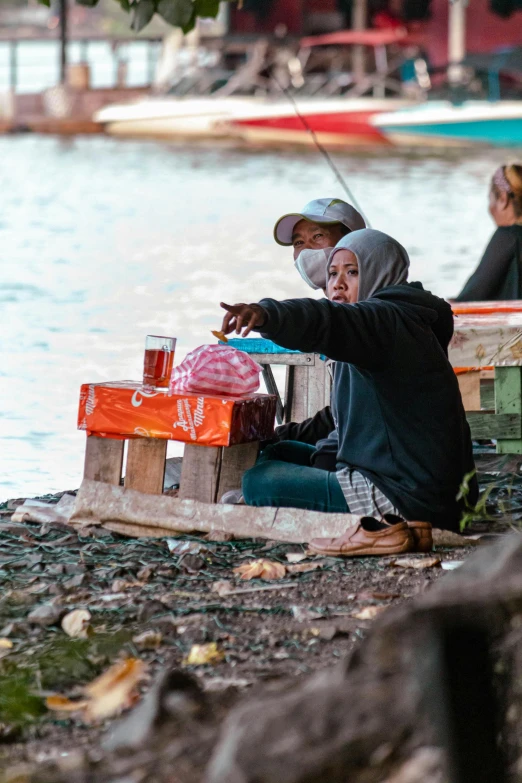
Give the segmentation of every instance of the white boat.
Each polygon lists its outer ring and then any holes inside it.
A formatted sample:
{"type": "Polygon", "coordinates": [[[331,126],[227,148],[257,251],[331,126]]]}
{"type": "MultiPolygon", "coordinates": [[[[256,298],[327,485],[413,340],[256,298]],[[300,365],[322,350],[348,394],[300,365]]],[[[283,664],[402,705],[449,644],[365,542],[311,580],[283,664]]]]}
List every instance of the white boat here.
{"type": "Polygon", "coordinates": [[[522,101],[468,101],[460,105],[454,105],[448,101],[436,101],[388,113],[382,113],[371,118],[371,124],[377,129],[394,145],[434,147],[467,146],[480,144],[505,147],[522,145],[522,101]]]}
{"type": "Polygon", "coordinates": [[[254,106],[265,99],[242,97],[229,97],[217,99],[210,97],[158,97],[143,99],[127,103],[108,105],[94,114],[94,120],[102,124],[106,132],[111,135],[129,137],[147,137],[159,139],[221,137],[228,134],[219,124],[236,116],[241,116],[251,111],[254,106]]]}
{"type": "Polygon", "coordinates": [[[411,101],[396,99],[354,98],[302,98],[297,100],[298,114],[290,101],[284,98],[279,100],[262,97],[161,97],[144,99],[125,104],[117,104],[105,107],[94,115],[94,120],[101,123],[109,135],[133,137],[147,137],[161,139],[190,138],[231,138],[257,144],[314,144],[309,128],[314,131],[321,142],[329,146],[348,146],[388,143],[382,133],[369,122],[378,113],[410,105],[411,101]]]}

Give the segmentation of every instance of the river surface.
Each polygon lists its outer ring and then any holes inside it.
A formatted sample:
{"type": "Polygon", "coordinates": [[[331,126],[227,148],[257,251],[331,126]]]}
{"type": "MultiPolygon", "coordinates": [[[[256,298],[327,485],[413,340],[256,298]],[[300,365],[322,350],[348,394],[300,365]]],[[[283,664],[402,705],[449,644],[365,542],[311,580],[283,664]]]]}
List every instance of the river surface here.
{"type": "MultiPolygon", "coordinates": [[[[245,153],[232,150],[120,141],[99,137],[66,141],[50,137],[0,136],[0,485],[0,500],[76,488],[81,480],[85,435],[75,430],[80,383],[141,377],[144,338],[147,333],[178,336],[177,362],[193,347],[213,339],[208,331],[221,325],[220,301],[252,301],[267,295],[281,298],[311,294],[293,267],[290,249],[277,247],[272,238],[274,220],[283,213],[298,210],[313,197],[344,197],[331,172],[316,153],[245,153]]],[[[412,279],[419,279],[438,295],[454,296],[476,264],[493,229],[486,210],[488,177],[503,159],[501,151],[489,151],[463,157],[335,156],[340,168],[374,226],[390,233],[405,245],[412,259],[412,279]]],[[[179,453],[179,444],[170,444],[171,453],[179,453]]]]}

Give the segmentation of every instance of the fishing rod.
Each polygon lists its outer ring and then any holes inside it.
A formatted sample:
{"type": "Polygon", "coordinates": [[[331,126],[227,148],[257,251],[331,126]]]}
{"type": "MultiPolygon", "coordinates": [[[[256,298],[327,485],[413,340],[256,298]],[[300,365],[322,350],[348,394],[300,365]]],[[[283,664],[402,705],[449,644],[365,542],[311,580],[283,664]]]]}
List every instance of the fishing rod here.
{"type": "Polygon", "coordinates": [[[372,228],[370,223],[352,191],[349,187],[338,168],[326,149],[319,140],[314,130],[308,122],[305,116],[301,113],[294,97],[288,89],[282,84],[275,73],[271,76],[283,94],[292,105],[297,116],[305,129],[310,135],[316,147],[323,157],[333,172],[341,186],[350,200],[362,215],[368,228],[372,228]]]}

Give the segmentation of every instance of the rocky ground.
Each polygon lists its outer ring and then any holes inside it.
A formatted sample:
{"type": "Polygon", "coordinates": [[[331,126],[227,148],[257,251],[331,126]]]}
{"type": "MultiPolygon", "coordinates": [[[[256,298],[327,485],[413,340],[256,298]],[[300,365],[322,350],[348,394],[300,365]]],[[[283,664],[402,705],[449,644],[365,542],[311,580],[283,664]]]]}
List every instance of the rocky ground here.
{"type": "MultiPolygon", "coordinates": [[[[393,607],[427,593],[444,575],[464,561],[483,539],[458,548],[438,545],[433,555],[348,559],[307,556],[306,547],[263,540],[217,541],[191,536],[169,539],[129,539],[97,529],[84,536],[64,525],[15,524],[9,520],[15,501],[0,508],[0,770],[4,781],[127,783],[196,783],[201,779],[224,718],[239,701],[255,703],[259,692],[275,692],[346,657],[365,639],[373,623],[393,607]],[[135,724],[124,724],[122,743],[118,722],[148,692],[148,705],[135,724]],[[168,739],[161,739],[163,713],[169,712],[168,739]],[[154,737],[143,746],[138,735],[144,725],[154,737]],[[263,575],[249,565],[261,559],[269,562],[263,575]],[[88,685],[105,672],[110,672],[97,689],[88,685]]],[[[489,521],[473,522],[469,531],[480,534],[516,529],[521,504],[518,478],[489,474],[481,476],[489,498],[479,511],[489,521]]]]}

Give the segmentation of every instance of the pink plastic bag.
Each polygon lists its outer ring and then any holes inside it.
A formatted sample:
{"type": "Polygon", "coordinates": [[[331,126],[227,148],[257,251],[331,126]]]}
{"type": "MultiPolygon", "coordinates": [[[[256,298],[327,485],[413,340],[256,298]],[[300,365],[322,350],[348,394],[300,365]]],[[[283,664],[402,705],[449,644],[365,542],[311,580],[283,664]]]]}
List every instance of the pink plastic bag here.
{"type": "Polygon", "coordinates": [[[169,392],[174,393],[186,392],[213,395],[238,396],[245,396],[255,393],[259,388],[260,383],[259,374],[262,369],[247,353],[225,345],[210,345],[206,344],[199,347],[189,353],[181,364],[174,368],[170,379],[169,392]]]}

